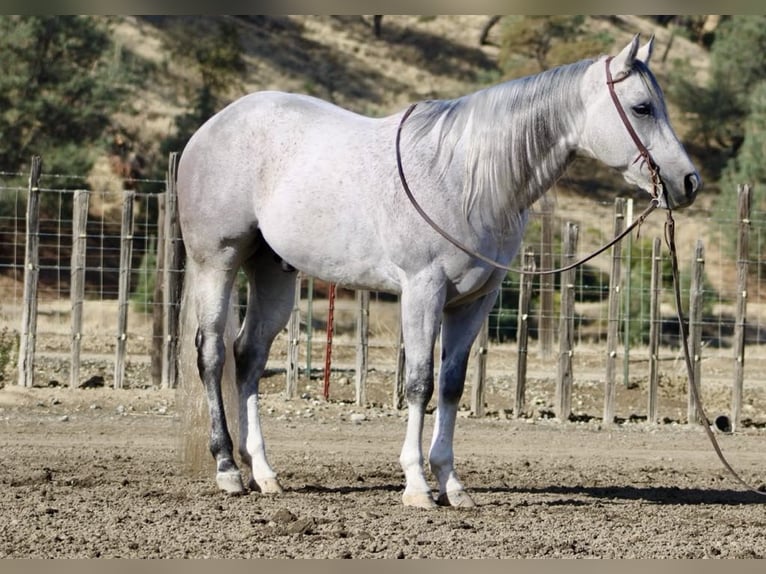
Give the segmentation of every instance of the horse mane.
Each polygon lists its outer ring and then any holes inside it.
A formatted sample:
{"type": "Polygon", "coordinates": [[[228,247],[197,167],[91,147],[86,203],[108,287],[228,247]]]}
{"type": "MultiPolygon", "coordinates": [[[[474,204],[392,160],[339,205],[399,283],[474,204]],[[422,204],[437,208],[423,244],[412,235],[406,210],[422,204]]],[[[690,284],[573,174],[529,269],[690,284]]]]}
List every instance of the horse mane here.
{"type": "Polygon", "coordinates": [[[436,138],[437,150],[432,165],[441,180],[445,177],[459,143],[464,147],[463,184],[463,211],[466,219],[476,207],[496,220],[498,214],[505,230],[556,181],[568,162],[552,153],[562,137],[570,133],[584,105],[580,98],[579,81],[594,60],[584,60],[534,75],[504,82],[452,100],[433,100],[420,103],[410,118],[411,141],[415,146],[425,138],[436,138]]]}

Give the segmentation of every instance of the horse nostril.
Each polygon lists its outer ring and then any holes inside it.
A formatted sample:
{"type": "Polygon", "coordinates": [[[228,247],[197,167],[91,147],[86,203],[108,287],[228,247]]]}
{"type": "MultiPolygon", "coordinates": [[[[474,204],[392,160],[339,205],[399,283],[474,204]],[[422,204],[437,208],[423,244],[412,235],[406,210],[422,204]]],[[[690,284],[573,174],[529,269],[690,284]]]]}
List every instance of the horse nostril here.
{"type": "Polygon", "coordinates": [[[693,198],[700,186],[701,182],[699,176],[695,173],[691,173],[686,175],[684,179],[684,183],[686,195],[689,199],[693,198]]]}

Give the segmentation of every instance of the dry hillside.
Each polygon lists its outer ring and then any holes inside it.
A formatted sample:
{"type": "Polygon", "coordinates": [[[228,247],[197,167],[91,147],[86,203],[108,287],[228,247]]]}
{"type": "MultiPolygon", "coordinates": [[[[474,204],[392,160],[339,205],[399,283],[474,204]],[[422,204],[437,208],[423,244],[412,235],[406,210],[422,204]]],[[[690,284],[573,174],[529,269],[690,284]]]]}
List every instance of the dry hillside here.
{"type": "MultiPolygon", "coordinates": [[[[453,15],[449,16],[384,16],[380,39],[374,36],[372,16],[289,16],[231,20],[237,23],[246,54],[247,71],[242,79],[244,90],[231,92],[231,100],[248,91],[271,89],[309,93],[362,113],[379,116],[397,111],[414,101],[427,98],[451,98],[505,79],[497,64],[500,24],[493,28],[485,45],[479,45],[478,37],[488,15],[453,15]]],[[[139,94],[138,113],[118,118],[126,130],[138,132],[143,154],[156,154],[156,143],[173,128],[173,118],[186,105],[180,85],[192,80],[189,70],[170,59],[163,49],[164,20],[119,16],[115,30],[117,42],[164,70],[139,94]]],[[[583,213],[592,212],[592,220],[582,221],[582,229],[599,228],[611,216],[613,192],[636,197],[636,209],[643,209],[645,196],[628,187],[618,175],[581,161],[576,162],[551,194],[557,204],[583,213]]],[[[661,84],[666,84],[674,59],[686,59],[695,66],[699,79],[705,78],[708,55],[701,47],[677,35],[671,42],[671,31],[643,17],[629,16],[588,18],[588,27],[607,31],[614,40],[613,52],[621,47],[636,33],[656,36],[655,54],[652,66],[661,84]]],[[[692,211],[679,215],[679,247],[688,252],[696,239],[708,235],[705,224],[712,197],[703,193],[692,211]]],[[[716,286],[723,286],[733,276],[714,245],[708,246],[709,269],[724,269],[711,279],[716,286]]],[[[684,131],[684,114],[670,104],[671,117],[681,137],[684,131]]],[[[665,219],[657,214],[646,225],[647,233],[659,232],[665,219]]],[[[581,239],[583,249],[591,247],[587,232],[581,239]]],[[[99,169],[106,171],[105,161],[99,169]]]]}
{"type": "MultiPolygon", "coordinates": [[[[371,16],[308,16],[272,17],[250,22],[237,19],[249,69],[243,78],[244,91],[231,93],[232,100],[245,92],[268,89],[309,93],[368,115],[383,115],[394,112],[419,99],[455,97],[504,79],[497,64],[500,24],[491,29],[487,44],[479,46],[479,32],[489,16],[477,15],[430,16],[384,16],[381,38],[374,37],[371,16]]],[[[180,113],[185,102],[179,86],[189,80],[188,71],[169,58],[163,48],[164,21],[120,16],[115,27],[116,40],[127,49],[156,64],[165,72],[139,93],[138,114],[119,118],[125,126],[138,129],[144,142],[155,141],[171,129],[173,116],[180,113]]],[[[674,39],[665,63],[661,59],[670,40],[670,31],[645,19],[631,16],[589,18],[588,25],[595,30],[607,30],[615,40],[615,49],[622,47],[635,33],[656,34],[656,60],[652,66],[661,81],[669,73],[669,63],[676,58],[687,58],[704,74],[708,56],[700,47],[679,37],[674,39]]],[[[675,114],[676,123],[682,123],[679,114],[675,114]]]]}

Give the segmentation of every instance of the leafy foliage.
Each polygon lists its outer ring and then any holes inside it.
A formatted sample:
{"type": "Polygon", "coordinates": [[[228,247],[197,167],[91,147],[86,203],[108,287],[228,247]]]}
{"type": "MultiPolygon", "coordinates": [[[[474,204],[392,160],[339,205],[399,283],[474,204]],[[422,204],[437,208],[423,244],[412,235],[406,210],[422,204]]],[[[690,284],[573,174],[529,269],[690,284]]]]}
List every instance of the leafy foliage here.
{"type": "Polygon", "coordinates": [[[166,42],[167,47],[173,58],[185,63],[193,70],[193,79],[183,88],[189,104],[187,111],[175,118],[175,133],[162,142],[161,149],[163,157],[173,151],[181,151],[192,134],[208,119],[228,102],[230,94],[241,89],[242,83],[240,78],[246,69],[240,38],[236,25],[225,19],[216,20],[213,31],[206,29],[210,23],[196,18],[188,19],[174,19],[169,29],[166,42]]]}
{"type": "MultiPolygon", "coordinates": [[[[630,245],[630,257],[629,282],[621,292],[623,298],[621,302],[622,324],[620,329],[624,329],[627,320],[627,344],[645,344],[649,342],[650,323],[652,257],[652,241],[646,237],[630,245]]],[[[661,288],[666,299],[674,305],[672,264],[669,255],[663,253],[660,269],[661,288]]],[[[719,299],[719,295],[705,273],[702,288],[702,311],[704,316],[712,315],[714,306],[719,299]]],[[[679,264],[682,268],[679,276],[681,293],[689,294],[693,271],[691,264],[685,265],[682,260],[679,264]]],[[[682,311],[688,318],[690,298],[687,296],[682,299],[682,311]]]]}
{"type": "MultiPolygon", "coordinates": [[[[737,186],[746,183],[756,187],[766,183],[766,165],[763,160],[766,149],[766,61],[760,56],[766,49],[766,15],[739,15],[724,19],[718,28],[710,48],[711,60],[710,78],[706,85],[697,87],[689,77],[687,64],[677,62],[668,93],[694,118],[689,136],[706,150],[706,168],[711,169],[721,191],[716,200],[716,212],[720,219],[732,222],[737,218],[737,186]]],[[[723,233],[723,241],[730,254],[734,255],[737,241],[737,226],[725,225],[723,233]]],[[[753,193],[753,210],[763,210],[766,204],[762,194],[753,193]]],[[[766,222],[753,217],[752,224],[755,233],[766,233],[766,222]]],[[[754,260],[760,257],[757,244],[752,244],[749,257],[754,260]]]]}
{"type": "Polygon", "coordinates": [[[722,179],[726,188],[736,189],[736,183],[748,183],[753,184],[766,182],[766,164],[764,160],[766,153],[766,78],[752,88],[748,101],[749,113],[742,123],[743,141],[738,154],[727,165],[724,171],[722,179]]]}
{"type": "Polygon", "coordinates": [[[47,171],[63,173],[86,173],[92,164],[91,146],[99,141],[119,106],[126,89],[120,79],[121,53],[113,50],[106,19],[81,16],[0,16],[0,102],[0,164],[4,169],[21,171],[33,154],[44,156],[47,171]]]}
{"type": "Polygon", "coordinates": [[[719,27],[711,47],[711,61],[710,76],[707,85],[698,86],[689,70],[688,63],[676,62],[668,92],[681,107],[694,117],[691,135],[706,146],[715,145],[724,149],[732,156],[736,154],[744,138],[744,123],[750,112],[750,93],[758,83],[766,79],[766,61],[758,55],[766,51],[766,15],[739,15],[724,20],[719,27]]]}
{"type": "Polygon", "coordinates": [[[137,283],[131,295],[131,302],[135,311],[141,313],[151,313],[154,302],[154,291],[156,279],[156,267],[157,263],[156,244],[156,237],[152,236],[149,240],[148,246],[146,252],[141,259],[140,265],[137,271],[138,278],[137,283]]]}
{"type": "Polygon", "coordinates": [[[607,34],[589,32],[586,26],[586,17],[581,15],[571,16],[557,15],[555,16],[509,16],[504,19],[501,37],[500,65],[507,74],[515,76],[536,73],[566,63],[592,56],[605,50],[612,40],[607,34]]]}
{"type": "MultiPolygon", "coordinates": [[[[754,188],[751,194],[751,208],[753,212],[766,212],[766,197],[761,190],[766,183],[766,164],[763,159],[766,155],[766,79],[757,84],[750,95],[748,107],[750,112],[743,123],[743,142],[736,157],[730,160],[723,172],[720,185],[722,192],[717,199],[716,206],[717,216],[724,221],[735,222],[738,216],[738,185],[749,184],[754,188]]],[[[733,256],[736,252],[737,240],[737,225],[726,225],[724,237],[726,247],[733,256]]],[[[755,237],[766,235],[766,220],[762,217],[751,217],[751,232],[755,237]]],[[[762,257],[761,247],[757,241],[750,241],[748,260],[755,261],[762,257]]],[[[766,267],[752,265],[751,272],[756,273],[759,268],[762,276],[766,278],[766,267]]]]}

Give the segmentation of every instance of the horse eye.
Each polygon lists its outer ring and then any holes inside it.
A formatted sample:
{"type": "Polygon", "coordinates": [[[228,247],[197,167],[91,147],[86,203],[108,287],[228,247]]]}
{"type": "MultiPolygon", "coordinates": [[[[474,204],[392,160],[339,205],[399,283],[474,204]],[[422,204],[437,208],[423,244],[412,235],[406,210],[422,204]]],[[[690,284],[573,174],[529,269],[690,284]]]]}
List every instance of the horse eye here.
{"type": "Polygon", "coordinates": [[[633,112],[638,116],[646,116],[651,115],[652,111],[652,106],[648,103],[643,103],[637,105],[632,108],[633,112]]]}

